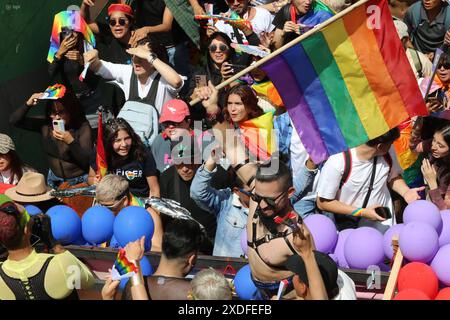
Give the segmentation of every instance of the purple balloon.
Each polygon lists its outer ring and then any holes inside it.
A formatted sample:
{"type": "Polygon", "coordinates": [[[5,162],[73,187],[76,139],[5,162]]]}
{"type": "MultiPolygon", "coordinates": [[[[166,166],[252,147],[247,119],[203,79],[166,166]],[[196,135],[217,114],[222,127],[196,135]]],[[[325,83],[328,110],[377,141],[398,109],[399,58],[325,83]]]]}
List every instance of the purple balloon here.
{"type": "Polygon", "coordinates": [[[434,228],[429,224],[417,221],[413,221],[404,226],[399,235],[399,246],[405,258],[412,262],[420,262],[427,263],[432,260],[439,248],[438,234],[434,228]]]}
{"type": "Polygon", "coordinates": [[[439,246],[441,247],[445,245],[450,244],[450,210],[442,210],[441,213],[443,224],[442,230],[439,236],[439,246]]]}
{"type": "Polygon", "coordinates": [[[248,253],[247,235],[247,231],[245,227],[243,231],[241,234],[240,242],[241,246],[242,249],[246,256],[248,253]]]}
{"type": "Polygon", "coordinates": [[[355,230],[350,234],[345,242],[344,249],[345,258],[351,268],[360,269],[366,269],[370,266],[379,264],[384,260],[383,241],[383,235],[377,229],[369,227],[362,227],[355,230]]]}
{"type": "Polygon", "coordinates": [[[429,201],[423,200],[416,200],[407,206],[404,211],[403,217],[403,221],[405,225],[409,223],[414,221],[423,222],[431,225],[436,230],[439,235],[442,229],[442,218],[439,209],[436,205],[429,201]]]}
{"type": "Polygon", "coordinates": [[[450,244],[447,244],[439,249],[431,264],[432,269],[434,270],[437,276],[441,283],[442,283],[446,286],[450,286],[450,244]]]}
{"type": "Polygon", "coordinates": [[[310,231],[313,237],[316,248],[316,250],[327,254],[333,252],[337,242],[338,236],[335,224],[332,220],[324,215],[318,214],[314,214],[307,217],[304,222],[310,231]]]}
{"type": "Polygon", "coordinates": [[[340,267],[345,268],[349,268],[348,262],[345,258],[344,249],[345,243],[348,237],[354,230],[355,229],[346,229],[339,232],[338,237],[337,243],[334,252],[334,254],[337,258],[337,262],[339,266],[340,267]]]}
{"type": "Polygon", "coordinates": [[[384,234],[383,239],[383,247],[385,255],[387,258],[392,259],[393,257],[392,239],[396,234],[399,238],[399,235],[404,226],[404,224],[396,224],[388,229],[384,234]]]}

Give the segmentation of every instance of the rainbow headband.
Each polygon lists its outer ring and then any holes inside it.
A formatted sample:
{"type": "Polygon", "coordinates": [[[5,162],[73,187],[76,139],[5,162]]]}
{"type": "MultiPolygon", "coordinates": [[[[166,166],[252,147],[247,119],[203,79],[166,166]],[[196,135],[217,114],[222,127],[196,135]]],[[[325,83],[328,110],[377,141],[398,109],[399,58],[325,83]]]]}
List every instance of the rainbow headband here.
{"type": "Polygon", "coordinates": [[[59,35],[64,27],[70,28],[74,31],[79,32],[84,36],[85,41],[89,43],[94,47],[96,46],[95,38],[93,33],[83,18],[78,11],[63,11],[55,15],[52,30],[50,41],[50,46],[47,58],[48,62],[53,63],[54,57],[60,46],[60,39],[59,35]]]}
{"type": "Polygon", "coordinates": [[[56,85],[49,86],[45,91],[42,96],[38,99],[49,99],[54,100],[59,99],[63,97],[66,91],[66,87],[64,85],[60,84],[54,84],[56,85]]]}

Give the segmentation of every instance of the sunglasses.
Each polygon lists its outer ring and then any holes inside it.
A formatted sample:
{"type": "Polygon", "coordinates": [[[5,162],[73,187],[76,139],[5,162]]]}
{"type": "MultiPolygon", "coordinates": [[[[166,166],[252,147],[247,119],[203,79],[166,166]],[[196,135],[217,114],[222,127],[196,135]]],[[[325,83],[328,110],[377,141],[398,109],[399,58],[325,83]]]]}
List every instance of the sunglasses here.
{"type": "Polygon", "coordinates": [[[216,51],[218,47],[220,52],[225,52],[229,50],[229,47],[227,45],[223,44],[221,44],[218,46],[214,44],[210,46],[209,47],[209,51],[212,53],[216,51]]]}
{"type": "Polygon", "coordinates": [[[165,121],[167,122],[162,123],[162,126],[165,128],[172,127],[170,126],[176,127],[180,127],[184,121],[184,120],[180,122],[165,121]]]}
{"type": "Polygon", "coordinates": [[[438,67],[439,70],[442,66],[444,69],[450,69],[450,63],[442,63],[444,64],[439,64],[438,67]]]}
{"type": "Polygon", "coordinates": [[[267,204],[269,206],[273,208],[276,208],[276,201],[285,193],[283,192],[278,195],[279,196],[273,197],[265,197],[258,195],[254,193],[250,193],[243,190],[242,191],[243,193],[249,195],[251,199],[259,205],[263,199],[267,204]]]}
{"type": "Polygon", "coordinates": [[[100,206],[105,207],[113,211],[118,208],[118,207],[123,201],[127,196],[126,195],[121,198],[121,199],[117,201],[113,204],[109,205],[104,205],[100,203],[97,204],[100,206]]]}
{"type": "Polygon", "coordinates": [[[239,3],[244,3],[248,0],[226,0],[227,4],[231,5],[235,3],[237,1],[239,3]]]}
{"type": "Polygon", "coordinates": [[[127,20],[123,18],[119,18],[118,20],[116,19],[109,20],[109,24],[112,28],[113,27],[117,24],[119,24],[121,26],[125,26],[128,22],[127,20]]]}

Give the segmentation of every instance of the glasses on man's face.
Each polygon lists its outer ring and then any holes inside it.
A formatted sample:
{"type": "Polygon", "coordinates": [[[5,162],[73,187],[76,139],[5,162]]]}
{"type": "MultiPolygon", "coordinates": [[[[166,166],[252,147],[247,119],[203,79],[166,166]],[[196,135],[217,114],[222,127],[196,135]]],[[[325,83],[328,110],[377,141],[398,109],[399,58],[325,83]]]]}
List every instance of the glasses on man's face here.
{"type": "Polygon", "coordinates": [[[184,121],[180,122],[177,122],[167,121],[163,123],[162,122],[162,126],[165,128],[173,127],[178,128],[176,127],[181,127],[181,126],[183,122],[184,121]]]}
{"type": "Polygon", "coordinates": [[[116,24],[119,24],[120,26],[124,26],[129,22],[124,18],[121,18],[117,19],[110,19],[109,21],[109,25],[112,27],[116,26],[116,24]]]}
{"type": "Polygon", "coordinates": [[[111,210],[112,211],[116,210],[126,197],[126,195],[124,196],[119,200],[112,204],[108,205],[103,204],[99,202],[98,203],[99,206],[105,207],[111,210]]]}
{"type": "Polygon", "coordinates": [[[276,208],[276,203],[279,198],[285,193],[283,192],[278,195],[279,196],[273,197],[264,197],[259,195],[255,193],[248,193],[252,200],[258,204],[259,206],[261,202],[263,199],[267,205],[273,208],[276,208]]]}
{"type": "Polygon", "coordinates": [[[220,52],[225,52],[229,50],[228,46],[224,44],[221,44],[218,46],[214,44],[213,44],[209,46],[209,49],[211,53],[216,52],[216,51],[218,48],[220,52]]]}
{"type": "Polygon", "coordinates": [[[226,0],[226,1],[228,5],[232,5],[236,2],[240,3],[238,4],[244,3],[249,0],[226,0]]]}

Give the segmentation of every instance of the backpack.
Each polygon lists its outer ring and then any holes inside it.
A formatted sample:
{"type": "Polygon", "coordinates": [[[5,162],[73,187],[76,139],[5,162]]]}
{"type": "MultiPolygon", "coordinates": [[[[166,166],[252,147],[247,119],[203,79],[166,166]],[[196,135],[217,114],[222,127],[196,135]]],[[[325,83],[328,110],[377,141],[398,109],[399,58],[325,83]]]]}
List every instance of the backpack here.
{"type": "Polygon", "coordinates": [[[149,90],[147,97],[141,99],[138,95],[138,81],[136,76],[133,72],[131,77],[129,99],[124,105],[117,116],[127,121],[146,146],[150,146],[153,142],[159,132],[159,114],[157,110],[154,106],[156,98],[159,82],[161,75],[159,74],[155,77],[149,90]]]}

